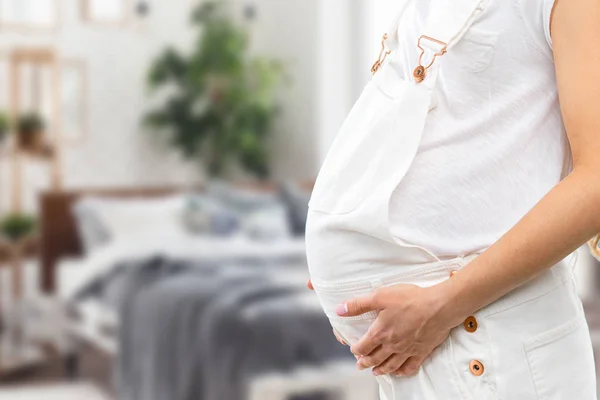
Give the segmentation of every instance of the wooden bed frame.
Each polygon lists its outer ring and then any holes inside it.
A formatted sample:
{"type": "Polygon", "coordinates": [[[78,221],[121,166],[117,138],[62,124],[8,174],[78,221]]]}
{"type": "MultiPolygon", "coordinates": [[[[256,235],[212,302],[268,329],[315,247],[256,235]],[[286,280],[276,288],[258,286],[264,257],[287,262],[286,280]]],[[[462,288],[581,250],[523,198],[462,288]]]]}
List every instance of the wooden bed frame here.
{"type": "MultiPolygon", "coordinates": [[[[201,191],[203,187],[165,187],[143,188],[84,189],[65,191],[52,191],[43,192],[40,197],[40,267],[41,285],[43,292],[51,294],[56,291],[56,266],[62,257],[74,257],[83,255],[82,247],[72,209],[73,204],[80,198],[88,195],[120,198],[159,197],[191,190],[201,191]]],[[[271,182],[263,183],[238,183],[238,187],[261,191],[272,192],[278,190],[279,184],[271,182]]],[[[310,190],[315,182],[306,181],[299,184],[310,190]]]]}

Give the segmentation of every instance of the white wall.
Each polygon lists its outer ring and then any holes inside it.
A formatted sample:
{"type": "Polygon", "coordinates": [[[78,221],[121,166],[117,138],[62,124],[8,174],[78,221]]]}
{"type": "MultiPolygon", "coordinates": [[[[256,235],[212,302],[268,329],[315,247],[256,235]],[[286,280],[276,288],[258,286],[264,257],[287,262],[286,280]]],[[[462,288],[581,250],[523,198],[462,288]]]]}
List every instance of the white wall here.
{"type": "MultiPolygon", "coordinates": [[[[54,46],[64,57],[85,59],[88,65],[90,80],[90,133],[82,143],[69,145],[65,148],[63,168],[67,188],[98,186],[140,186],[183,183],[203,179],[197,164],[183,161],[177,153],[155,143],[139,124],[141,114],[148,106],[145,81],[147,68],[153,58],[170,42],[185,48],[191,46],[196,35],[189,28],[189,10],[196,2],[192,0],[153,0],[151,12],[144,24],[127,29],[96,26],[82,23],[79,17],[78,0],[60,0],[62,25],[59,31],[52,35],[46,33],[28,34],[0,31],[0,52],[15,45],[54,46]]],[[[292,84],[282,90],[282,112],[276,125],[272,147],[274,174],[276,178],[304,179],[314,177],[339,127],[370,75],[369,70],[379,51],[380,39],[396,9],[396,0],[379,0],[375,3],[368,0],[232,0],[238,14],[251,3],[257,8],[256,20],[250,25],[254,52],[282,58],[287,62],[292,84]]],[[[47,185],[47,168],[41,164],[29,163],[25,176],[27,208],[34,209],[36,193],[47,185]]],[[[0,212],[8,208],[10,166],[0,160],[0,212]]],[[[7,91],[0,89],[0,105],[7,91]]]]}
{"type": "Polygon", "coordinates": [[[343,121],[354,100],[355,89],[352,84],[354,67],[352,62],[354,49],[351,44],[355,36],[355,27],[353,27],[350,0],[327,0],[320,2],[319,12],[320,16],[318,30],[321,43],[319,57],[320,63],[318,67],[319,75],[319,94],[318,98],[319,112],[319,133],[318,150],[319,160],[322,161],[339,127],[343,121]]]}
{"type": "Polygon", "coordinates": [[[257,53],[271,55],[286,62],[291,81],[289,85],[281,90],[282,112],[274,130],[272,150],[274,172],[275,178],[308,179],[315,177],[319,161],[317,152],[318,132],[318,105],[316,99],[319,89],[319,50],[321,43],[318,30],[320,4],[330,0],[235,0],[240,7],[251,4],[255,5],[257,10],[256,20],[252,25],[253,50],[257,53]]]}
{"type": "Polygon", "coordinates": [[[318,147],[319,161],[322,162],[339,128],[353,104],[359,96],[362,89],[371,76],[370,69],[381,49],[381,39],[399,8],[396,0],[321,0],[319,10],[320,19],[319,24],[320,55],[319,76],[319,136],[318,147]]]}
{"type": "MultiPolygon", "coordinates": [[[[151,60],[164,45],[169,42],[188,44],[192,36],[187,23],[190,0],[153,1],[151,15],[144,24],[123,28],[85,24],[79,18],[79,0],[60,0],[61,26],[55,33],[41,32],[22,32],[0,31],[0,51],[7,51],[16,46],[29,46],[33,47],[50,46],[56,49],[61,57],[83,59],[87,64],[89,79],[89,129],[87,136],[77,144],[65,144],[63,159],[65,187],[157,185],[167,182],[177,183],[197,179],[200,175],[196,166],[182,161],[175,152],[154,146],[149,138],[140,128],[140,118],[146,105],[145,86],[146,72],[151,60]]],[[[37,191],[47,186],[48,168],[41,163],[28,162],[24,171],[26,209],[35,209],[37,191]]],[[[4,160],[0,165],[0,210],[7,210],[11,185],[10,178],[10,165],[4,160]]]]}
{"type": "MultiPolygon", "coordinates": [[[[5,51],[16,45],[43,46],[54,46],[63,57],[85,59],[88,65],[90,80],[90,95],[89,99],[90,125],[89,135],[81,143],[68,145],[64,150],[63,168],[66,187],[140,186],[172,184],[201,180],[203,175],[196,164],[184,161],[176,153],[156,144],[140,126],[140,118],[148,103],[145,80],[147,69],[152,59],[170,42],[185,47],[192,45],[196,34],[189,29],[189,9],[197,2],[190,0],[154,0],[149,18],[142,24],[130,29],[98,26],[82,23],[79,17],[78,0],[60,0],[62,25],[56,33],[23,33],[0,31],[0,51],[5,51]]],[[[257,19],[251,26],[254,51],[285,59],[289,64],[292,85],[282,90],[283,111],[277,123],[273,140],[273,160],[275,178],[313,178],[319,168],[318,143],[319,130],[317,97],[319,92],[319,51],[321,43],[318,28],[322,0],[256,0],[257,19]]],[[[26,209],[35,209],[37,192],[47,186],[47,168],[42,164],[28,163],[25,176],[26,209]]],[[[7,210],[10,193],[10,170],[8,162],[0,160],[0,213],[7,210]]],[[[239,6],[253,2],[241,0],[233,0],[239,6]]]]}

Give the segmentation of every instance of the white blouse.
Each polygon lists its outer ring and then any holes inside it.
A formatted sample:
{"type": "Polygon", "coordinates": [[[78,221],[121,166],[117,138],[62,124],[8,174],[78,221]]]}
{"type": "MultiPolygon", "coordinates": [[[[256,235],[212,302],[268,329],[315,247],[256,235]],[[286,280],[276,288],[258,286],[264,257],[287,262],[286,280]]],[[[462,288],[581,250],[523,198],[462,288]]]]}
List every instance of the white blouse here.
{"type": "MultiPolygon", "coordinates": [[[[506,232],[571,170],[570,151],[560,112],[549,29],[553,0],[492,0],[490,4],[455,49],[462,47],[460,58],[451,51],[438,59],[441,68],[435,96],[437,105],[430,113],[418,152],[409,171],[392,196],[390,210],[393,235],[406,242],[424,247],[438,256],[463,255],[490,246],[506,232]]],[[[416,44],[428,13],[429,0],[416,1],[408,12],[399,34],[404,47],[402,53],[397,55],[405,64],[405,75],[411,74],[418,56],[416,44]]]]}

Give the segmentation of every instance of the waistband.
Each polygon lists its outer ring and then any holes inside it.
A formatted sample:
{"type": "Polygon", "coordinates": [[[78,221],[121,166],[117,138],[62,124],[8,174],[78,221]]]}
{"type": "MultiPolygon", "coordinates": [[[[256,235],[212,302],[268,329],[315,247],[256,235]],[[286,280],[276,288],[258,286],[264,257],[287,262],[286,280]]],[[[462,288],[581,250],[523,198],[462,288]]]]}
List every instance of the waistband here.
{"type": "Polygon", "coordinates": [[[409,266],[403,266],[399,272],[391,275],[381,276],[377,276],[375,270],[365,270],[365,278],[359,281],[340,284],[319,282],[318,280],[313,280],[312,283],[316,291],[323,293],[330,293],[349,292],[365,290],[370,288],[375,289],[385,286],[402,283],[407,283],[418,284],[422,281],[430,281],[433,277],[439,273],[445,273],[449,274],[452,271],[459,271],[483,252],[478,252],[463,256],[456,257],[448,260],[443,260],[409,266]]]}
{"type": "MultiPolygon", "coordinates": [[[[356,319],[371,319],[377,317],[377,312],[370,312],[361,316],[353,317],[338,317],[335,312],[335,305],[347,301],[357,296],[362,296],[382,287],[392,286],[398,284],[412,284],[423,287],[433,286],[449,278],[452,271],[459,271],[482,253],[477,253],[462,257],[421,265],[406,269],[394,275],[370,278],[360,282],[338,284],[325,284],[317,282],[312,283],[326,313],[331,318],[343,320],[356,319]]],[[[478,317],[487,317],[504,311],[540,297],[570,282],[572,285],[572,289],[576,291],[575,279],[573,270],[577,257],[576,252],[572,258],[568,257],[562,260],[527,283],[509,293],[477,312],[478,317]]]]}

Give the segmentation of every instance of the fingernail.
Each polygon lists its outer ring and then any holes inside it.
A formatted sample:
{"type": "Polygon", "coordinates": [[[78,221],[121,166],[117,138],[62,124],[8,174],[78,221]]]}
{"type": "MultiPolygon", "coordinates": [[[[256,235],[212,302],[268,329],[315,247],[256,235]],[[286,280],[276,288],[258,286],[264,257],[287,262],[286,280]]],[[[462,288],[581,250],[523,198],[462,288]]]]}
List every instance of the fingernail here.
{"type": "Polygon", "coordinates": [[[348,308],[347,304],[343,303],[344,304],[338,304],[335,308],[336,315],[337,314],[341,316],[346,315],[348,312],[348,308]]]}
{"type": "Polygon", "coordinates": [[[362,371],[363,370],[365,369],[365,366],[364,366],[359,362],[356,364],[358,369],[362,371]]]}
{"type": "Polygon", "coordinates": [[[380,374],[380,372],[376,370],[373,370],[372,372],[374,376],[379,376],[380,374]]]}

